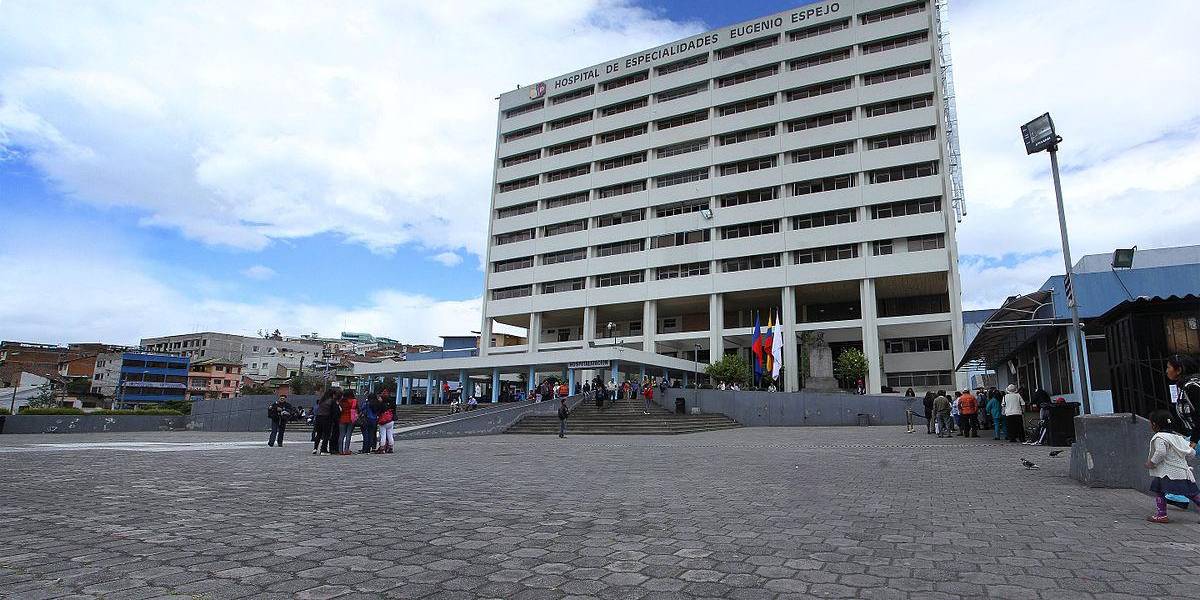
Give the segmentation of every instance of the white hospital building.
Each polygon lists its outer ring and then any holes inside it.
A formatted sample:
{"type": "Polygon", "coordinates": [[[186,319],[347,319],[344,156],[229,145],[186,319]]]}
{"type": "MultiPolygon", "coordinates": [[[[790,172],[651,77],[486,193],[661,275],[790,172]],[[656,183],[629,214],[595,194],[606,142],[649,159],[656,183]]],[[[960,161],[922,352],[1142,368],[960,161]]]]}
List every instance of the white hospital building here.
{"type": "Polygon", "coordinates": [[[783,333],[783,389],[798,390],[804,383],[797,367],[803,333],[821,334],[835,354],[848,347],[862,348],[869,361],[868,389],[962,387],[954,370],[963,353],[955,226],[963,210],[948,54],[941,42],[942,5],[928,1],[845,0],[817,3],[701,34],[554,77],[499,96],[482,341],[497,323],[529,330],[526,345],[479,348],[478,356],[373,366],[378,372],[436,380],[488,376],[494,381],[521,373],[576,375],[615,371],[681,379],[726,353],[747,356],[756,312],[764,330],[772,313],[783,333]]]}

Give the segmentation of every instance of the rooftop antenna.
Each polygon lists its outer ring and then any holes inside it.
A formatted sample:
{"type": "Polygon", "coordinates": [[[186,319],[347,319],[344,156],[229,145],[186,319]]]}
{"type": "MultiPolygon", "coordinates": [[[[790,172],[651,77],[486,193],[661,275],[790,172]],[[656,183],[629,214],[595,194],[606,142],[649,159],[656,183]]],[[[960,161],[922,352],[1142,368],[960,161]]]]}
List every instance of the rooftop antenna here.
{"type": "Polygon", "coordinates": [[[950,198],[957,222],[961,222],[967,213],[965,203],[962,174],[961,155],[959,143],[952,66],[949,44],[949,34],[947,30],[948,16],[948,0],[936,0],[936,11],[934,17],[935,30],[938,40],[937,48],[943,109],[946,132],[947,160],[951,188],[950,198]]]}

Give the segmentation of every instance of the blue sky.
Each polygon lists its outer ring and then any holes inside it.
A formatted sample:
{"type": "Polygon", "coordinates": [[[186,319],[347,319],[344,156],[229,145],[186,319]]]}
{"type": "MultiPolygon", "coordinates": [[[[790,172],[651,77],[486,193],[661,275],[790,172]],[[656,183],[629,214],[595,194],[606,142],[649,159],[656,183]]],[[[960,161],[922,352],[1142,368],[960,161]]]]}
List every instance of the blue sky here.
{"type": "MultiPolygon", "coordinates": [[[[184,13],[153,2],[71,5],[8,0],[0,4],[0,239],[0,340],[136,342],[140,337],[203,329],[251,333],[262,327],[293,333],[363,330],[422,343],[477,328],[497,92],[702,31],[793,8],[805,2],[644,1],[633,4],[593,0],[515,1],[499,12],[490,1],[412,4],[365,0],[348,8],[301,1],[280,12],[278,5],[216,0],[184,13]]],[[[1045,2],[952,2],[951,27],[969,213],[958,235],[966,308],[993,306],[1010,294],[1035,288],[1062,268],[1046,159],[1023,155],[1018,125],[1049,109],[1063,134],[1064,185],[1075,256],[1130,245],[1153,247],[1193,242],[1200,212],[1200,52],[1161,53],[1161,48],[1195,48],[1188,24],[1200,20],[1200,3],[1180,1],[1161,9],[1179,18],[1143,20],[1078,0],[1045,2]],[[1058,35],[1029,38],[1027,31],[1048,26],[1058,35]]]]}

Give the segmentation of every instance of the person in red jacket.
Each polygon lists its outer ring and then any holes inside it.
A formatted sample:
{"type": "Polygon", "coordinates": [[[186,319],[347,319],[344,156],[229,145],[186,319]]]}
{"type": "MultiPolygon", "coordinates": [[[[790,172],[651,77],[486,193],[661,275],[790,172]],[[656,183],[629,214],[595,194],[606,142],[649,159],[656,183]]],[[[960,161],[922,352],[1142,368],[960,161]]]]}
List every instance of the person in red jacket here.
{"type": "Polygon", "coordinates": [[[340,428],[339,446],[341,455],[351,455],[350,447],[353,429],[357,418],[357,401],[353,390],[346,389],[340,401],[341,411],[339,417],[339,430],[340,428]]]}
{"type": "Polygon", "coordinates": [[[977,398],[968,390],[964,390],[959,398],[959,405],[961,429],[960,437],[978,437],[978,414],[979,408],[977,398]]]}

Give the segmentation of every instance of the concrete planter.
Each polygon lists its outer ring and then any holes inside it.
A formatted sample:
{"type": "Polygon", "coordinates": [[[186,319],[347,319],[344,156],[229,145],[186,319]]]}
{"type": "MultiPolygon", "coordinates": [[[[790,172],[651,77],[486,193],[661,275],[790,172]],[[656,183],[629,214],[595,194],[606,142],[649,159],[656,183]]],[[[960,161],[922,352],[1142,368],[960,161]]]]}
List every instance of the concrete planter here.
{"type": "Polygon", "coordinates": [[[72,433],[128,432],[149,431],[163,431],[186,430],[188,416],[115,415],[16,415],[6,417],[3,434],[72,433]]]}

